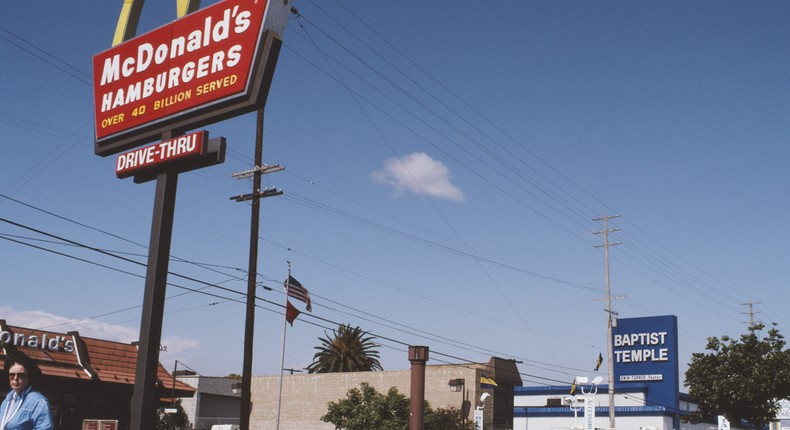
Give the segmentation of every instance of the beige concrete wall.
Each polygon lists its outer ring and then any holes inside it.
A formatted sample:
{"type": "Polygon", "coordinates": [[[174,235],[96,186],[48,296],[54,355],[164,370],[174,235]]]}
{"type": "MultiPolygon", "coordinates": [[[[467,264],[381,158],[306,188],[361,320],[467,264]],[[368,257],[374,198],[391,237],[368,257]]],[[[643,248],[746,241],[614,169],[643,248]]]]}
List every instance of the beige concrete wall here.
{"type": "MultiPolygon", "coordinates": [[[[345,398],[349,389],[358,388],[365,381],[381,393],[386,393],[390,387],[396,387],[399,393],[410,397],[410,370],[385,372],[356,372],[344,373],[283,375],[282,400],[280,414],[280,430],[334,430],[334,425],[319,420],[327,411],[327,403],[345,398]]],[[[478,389],[479,370],[455,365],[446,365],[432,366],[428,365],[426,371],[425,398],[433,408],[452,406],[461,410],[464,393],[471,402],[471,411],[474,410],[476,400],[482,392],[478,389]],[[449,381],[460,377],[465,380],[467,392],[450,392],[449,381]]],[[[267,430],[274,429],[276,424],[279,376],[253,377],[251,389],[253,403],[250,422],[250,430],[267,430]]],[[[490,417],[490,402],[488,402],[485,416],[490,417]]],[[[472,420],[474,412],[470,412],[468,418],[472,420]]]]}

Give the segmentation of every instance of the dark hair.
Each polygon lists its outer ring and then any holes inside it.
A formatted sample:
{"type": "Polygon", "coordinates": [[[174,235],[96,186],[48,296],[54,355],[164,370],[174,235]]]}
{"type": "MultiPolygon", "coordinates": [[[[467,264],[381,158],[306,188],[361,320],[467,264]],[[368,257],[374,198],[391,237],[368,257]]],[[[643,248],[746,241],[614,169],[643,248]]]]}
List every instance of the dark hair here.
{"type": "Polygon", "coordinates": [[[37,364],[26,354],[20,351],[13,351],[6,356],[4,362],[3,375],[5,379],[7,379],[10,368],[16,364],[23,366],[27,374],[29,384],[33,385],[40,380],[42,373],[37,364]]]}

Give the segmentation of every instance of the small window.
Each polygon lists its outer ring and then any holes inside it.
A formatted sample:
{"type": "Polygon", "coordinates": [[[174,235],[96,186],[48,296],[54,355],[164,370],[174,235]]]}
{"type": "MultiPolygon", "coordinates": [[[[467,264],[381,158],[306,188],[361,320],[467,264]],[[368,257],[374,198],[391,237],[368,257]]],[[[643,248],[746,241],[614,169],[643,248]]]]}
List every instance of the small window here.
{"type": "Polygon", "coordinates": [[[559,407],[563,406],[563,403],[561,398],[547,398],[547,401],[546,406],[551,407],[559,407]]]}

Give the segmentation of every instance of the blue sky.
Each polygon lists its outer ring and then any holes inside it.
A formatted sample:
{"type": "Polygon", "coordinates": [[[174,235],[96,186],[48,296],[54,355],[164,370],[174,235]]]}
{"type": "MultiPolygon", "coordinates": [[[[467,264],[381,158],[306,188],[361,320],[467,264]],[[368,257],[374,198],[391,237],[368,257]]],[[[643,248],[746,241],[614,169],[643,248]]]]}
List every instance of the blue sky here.
{"type": "MultiPolygon", "coordinates": [[[[295,1],[300,17],[290,16],[265,116],[264,162],[287,168],[264,178],[267,186],[283,189],[284,195],[263,200],[259,268],[259,298],[281,305],[288,260],[295,276],[313,294],[315,320],[304,314],[288,331],[285,368],[306,368],[323,333],[337,322],[357,325],[379,337],[384,369],[408,369],[405,344],[430,346],[435,362],[485,361],[492,355],[518,359],[526,384],[556,384],[591,372],[599,352],[606,355],[604,259],[596,218],[615,214],[611,268],[614,308],[622,318],[672,314],[679,316],[681,364],[704,348],[706,337],[744,333],[748,302],[755,302],[756,317],[787,331],[788,229],[790,62],[789,4],[782,2],[471,2],[295,1]]],[[[66,243],[60,237],[144,263],[155,188],[114,178],[114,158],[93,155],[91,58],[110,47],[121,1],[83,4],[13,2],[0,17],[0,126],[4,156],[0,159],[1,283],[5,297],[0,314],[10,324],[129,341],[138,336],[145,267],[66,243]]],[[[213,137],[226,136],[229,149],[225,164],[180,175],[170,271],[202,282],[171,275],[164,321],[162,362],[170,368],[176,359],[206,376],[241,372],[250,207],[228,198],[249,192],[251,183],[230,176],[252,168],[255,117],[251,114],[205,127],[213,137]]],[[[279,365],[282,323],[281,308],[263,301],[256,313],[254,374],[275,374],[279,365]]],[[[175,18],[174,2],[146,2],[138,34],[149,31],[175,18]]]]}

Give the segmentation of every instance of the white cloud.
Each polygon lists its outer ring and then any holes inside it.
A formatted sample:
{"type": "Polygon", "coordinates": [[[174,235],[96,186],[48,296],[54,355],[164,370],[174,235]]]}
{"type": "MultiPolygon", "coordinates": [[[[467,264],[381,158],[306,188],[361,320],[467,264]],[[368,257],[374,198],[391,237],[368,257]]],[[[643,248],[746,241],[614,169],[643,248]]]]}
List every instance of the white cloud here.
{"type": "Polygon", "coordinates": [[[200,350],[201,344],[198,340],[182,337],[177,335],[163,338],[161,343],[166,349],[160,351],[159,357],[159,361],[166,367],[173,365],[174,367],[167,370],[171,371],[175,369],[174,362],[179,361],[181,365],[190,369],[202,374],[207,371],[214,375],[215,370],[208,367],[206,362],[200,357],[206,352],[200,350]],[[194,370],[188,366],[195,366],[194,370]]]}
{"type": "MultiPolygon", "coordinates": [[[[16,310],[8,306],[0,306],[0,319],[4,319],[8,325],[33,329],[50,331],[58,333],[66,333],[70,331],[78,331],[81,336],[124,343],[130,343],[139,339],[139,329],[120,325],[101,322],[93,319],[86,319],[78,320],[38,310],[16,310]]],[[[161,344],[166,347],[166,351],[160,351],[160,362],[166,365],[176,359],[193,363],[201,363],[200,357],[200,348],[202,344],[198,340],[175,335],[162,338],[161,344]]]]}
{"type": "Polygon", "coordinates": [[[171,336],[162,339],[162,345],[167,347],[167,353],[174,354],[178,354],[182,352],[190,350],[195,349],[201,346],[200,342],[194,339],[186,338],[179,336],[171,336]]]}
{"type": "Polygon", "coordinates": [[[372,180],[377,183],[390,186],[398,193],[413,193],[423,197],[440,198],[455,201],[464,201],[464,196],[462,191],[452,183],[448,167],[441,162],[433,159],[427,154],[420,152],[416,152],[399,158],[386,159],[384,169],[371,174],[372,180]]]}
{"type": "Polygon", "coordinates": [[[129,327],[101,322],[96,320],[88,319],[77,320],[42,311],[32,310],[20,311],[7,306],[0,306],[0,319],[5,319],[7,324],[14,326],[64,333],[71,331],[79,331],[81,336],[126,343],[134,341],[139,337],[139,331],[129,327]]]}

